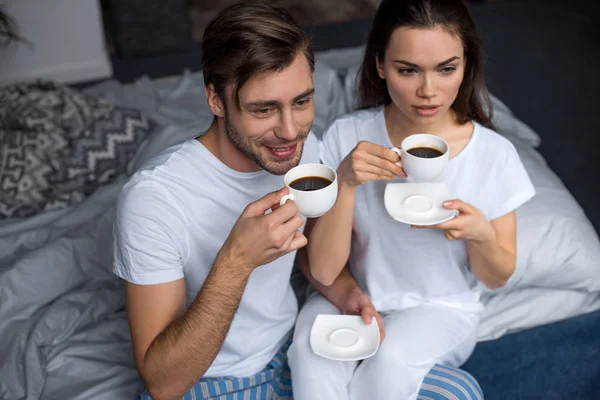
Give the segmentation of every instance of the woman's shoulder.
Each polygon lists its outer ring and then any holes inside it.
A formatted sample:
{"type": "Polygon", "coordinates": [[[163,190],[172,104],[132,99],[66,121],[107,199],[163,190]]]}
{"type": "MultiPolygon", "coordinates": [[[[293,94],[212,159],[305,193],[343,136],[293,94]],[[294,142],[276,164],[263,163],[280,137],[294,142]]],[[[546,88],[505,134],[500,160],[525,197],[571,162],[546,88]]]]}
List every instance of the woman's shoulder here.
{"type": "Polygon", "coordinates": [[[474,132],[477,136],[476,142],[479,146],[494,152],[495,153],[502,153],[507,152],[516,154],[516,149],[513,143],[508,139],[496,131],[475,121],[472,121],[474,128],[474,132]]]}
{"type": "Polygon", "coordinates": [[[367,124],[373,124],[377,123],[378,118],[383,111],[383,107],[373,107],[375,108],[362,109],[358,110],[336,117],[329,125],[329,127],[336,127],[341,126],[356,125],[358,126],[367,124]]]}
{"type": "Polygon", "coordinates": [[[351,131],[357,135],[360,136],[372,131],[374,127],[376,127],[383,111],[383,107],[375,107],[373,108],[363,109],[354,111],[337,117],[331,121],[325,130],[323,136],[336,136],[342,134],[347,137],[351,131]]]}

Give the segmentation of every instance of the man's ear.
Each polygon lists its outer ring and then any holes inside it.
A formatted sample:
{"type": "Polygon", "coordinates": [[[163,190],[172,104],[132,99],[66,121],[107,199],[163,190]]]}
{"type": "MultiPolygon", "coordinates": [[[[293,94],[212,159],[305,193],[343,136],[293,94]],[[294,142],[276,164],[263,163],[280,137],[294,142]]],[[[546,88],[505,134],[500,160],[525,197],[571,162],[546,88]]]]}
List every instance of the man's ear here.
{"type": "Polygon", "coordinates": [[[217,93],[215,89],[214,84],[210,84],[204,88],[209,108],[215,116],[223,118],[225,115],[225,108],[223,102],[220,97],[217,93]]]}
{"type": "Polygon", "coordinates": [[[385,74],[383,66],[379,59],[380,59],[379,54],[376,54],[375,60],[376,62],[376,67],[378,74],[381,79],[386,79],[385,76],[385,74]]]}

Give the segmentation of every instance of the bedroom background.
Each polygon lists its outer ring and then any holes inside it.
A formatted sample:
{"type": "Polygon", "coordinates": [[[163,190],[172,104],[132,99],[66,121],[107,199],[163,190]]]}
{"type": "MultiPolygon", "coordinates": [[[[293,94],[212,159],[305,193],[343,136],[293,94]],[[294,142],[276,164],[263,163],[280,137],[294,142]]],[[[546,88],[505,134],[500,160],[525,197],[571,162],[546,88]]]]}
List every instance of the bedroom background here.
{"type": "MultiPolygon", "coordinates": [[[[0,338],[0,399],[130,399],[140,383],[133,365],[120,283],[111,273],[111,227],[115,197],[128,175],[159,150],[203,131],[211,117],[205,105],[200,68],[200,40],[203,26],[220,8],[234,1],[172,0],[4,0],[0,4],[22,38],[0,48],[0,338]]],[[[507,288],[487,293],[479,345],[464,367],[478,379],[488,399],[571,398],[596,399],[600,386],[600,199],[597,185],[600,168],[597,109],[600,80],[599,4],[583,0],[493,0],[468,2],[487,50],[486,78],[494,100],[495,121],[499,132],[514,142],[539,194],[519,212],[519,257],[517,271],[507,288]]],[[[289,9],[312,36],[317,54],[315,132],[320,133],[331,119],[354,108],[355,94],[354,77],[369,24],[380,0],[272,0],[289,9]]],[[[305,282],[298,273],[292,279],[302,302],[305,282]]],[[[0,17],[0,40],[5,25],[0,17]]]]}

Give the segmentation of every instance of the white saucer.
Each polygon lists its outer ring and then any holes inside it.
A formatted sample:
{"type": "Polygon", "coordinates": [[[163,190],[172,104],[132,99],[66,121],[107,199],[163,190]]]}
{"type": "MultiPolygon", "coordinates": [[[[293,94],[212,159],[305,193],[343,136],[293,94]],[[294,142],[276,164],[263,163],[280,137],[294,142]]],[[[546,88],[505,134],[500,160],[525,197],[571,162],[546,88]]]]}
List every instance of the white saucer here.
{"type": "Polygon", "coordinates": [[[423,183],[391,183],[386,186],[384,197],[384,201],[386,209],[390,216],[396,220],[410,225],[421,226],[433,225],[448,221],[458,215],[458,210],[449,210],[443,207],[442,203],[447,200],[453,199],[446,184],[433,182],[425,182],[423,183]]]}
{"type": "Polygon", "coordinates": [[[315,354],[329,359],[345,361],[350,361],[361,360],[373,356],[379,348],[380,336],[378,324],[374,317],[371,324],[365,324],[360,316],[348,315],[335,315],[321,314],[316,317],[312,327],[310,338],[310,344],[315,354]]]}

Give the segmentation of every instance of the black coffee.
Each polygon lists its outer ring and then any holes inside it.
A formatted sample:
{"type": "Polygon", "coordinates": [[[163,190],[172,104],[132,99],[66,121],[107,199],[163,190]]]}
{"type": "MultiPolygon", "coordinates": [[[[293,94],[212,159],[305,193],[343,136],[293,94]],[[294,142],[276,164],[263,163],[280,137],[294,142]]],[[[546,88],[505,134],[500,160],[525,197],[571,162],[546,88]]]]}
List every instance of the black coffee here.
{"type": "Polygon", "coordinates": [[[443,154],[444,153],[437,149],[428,147],[416,147],[408,150],[406,151],[410,154],[417,157],[424,158],[434,158],[439,157],[443,155],[443,154]]]}
{"type": "Polygon", "coordinates": [[[306,191],[312,191],[322,189],[330,185],[332,181],[328,179],[323,177],[313,176],[309,176],[307,177],[303,177],[295,180],[291,182],[290,187],[297,190],[306,191]]]}

